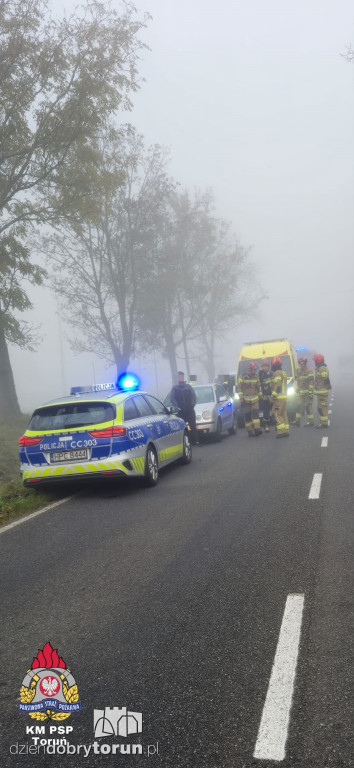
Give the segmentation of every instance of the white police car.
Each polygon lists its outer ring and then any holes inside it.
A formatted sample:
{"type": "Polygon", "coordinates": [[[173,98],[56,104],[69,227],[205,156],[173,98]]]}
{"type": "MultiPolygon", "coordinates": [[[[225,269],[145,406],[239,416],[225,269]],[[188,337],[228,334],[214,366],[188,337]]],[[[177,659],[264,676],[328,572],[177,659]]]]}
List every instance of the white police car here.
{"type": "Polygon", "coordinates": [[[72,388],[69,396],[52,401],[35,410],[25,433],[19,440],[21,471],[24,485],[31,486],[78,478],[82,479],[95,477],[116,476],[139,477],[144,478],[147,485],[157,485],[159,474],[159,469],[177,460],[184,465],[190,463],[192,455],[189,433],[185,421],[173,414],[156,398],[148,393],[137,390],[138,382],[132,375],[120,379],[118,388],[114,383],[72,388]]]}

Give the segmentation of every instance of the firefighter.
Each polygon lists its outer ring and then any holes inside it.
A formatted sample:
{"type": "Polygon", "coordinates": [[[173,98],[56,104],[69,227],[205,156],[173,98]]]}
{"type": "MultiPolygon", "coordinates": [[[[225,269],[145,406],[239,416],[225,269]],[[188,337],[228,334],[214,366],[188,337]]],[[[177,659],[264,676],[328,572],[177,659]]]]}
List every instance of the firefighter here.
{"type": "Polygon", "coordinates": [[[287,404],[287,378],[286,374],[282,369],[282,364],[279,357],[273,357],[271,364],[271,369],[273,373],[271,398],[272,408],[272,413],[274,417],[276,426],[276,438],[289,437],[289,426],[287,412],[286,408],[287,404]]]}
{"type": "Polygon", "coordinates": [[[258,365],[254,362],[250,362],[247,369],[246,373],[238,378],[237,385],[237,390],[239,394],[241,403],[243,410],[245,422],[245,426],[249,437],[261,435],[263,430],[260,429],[259,408],[259,399],[261,392],[261,387],[257,371],[258,365]]]}
{"type": "Polygon", "coordinates": [[[328,427],[328,396],[331,385],[329,377],[329,371],[322,354],[315,354],[313,358],[315,365],[315,371],[314,392],[317,396],[317,409],[320,416],[320,422],[317,426],[317,428],[324,428],[328,427]]]}
{"type": "Polygon", "coordinates": [[[314,426],[313,401],[314,377],[313,371],[307,366],[308,359],[302,356],[298,360],[300,366],[297,372],[295,385],[297,393],[297,410],[294,425],[300,427],[301,423],[301,419],[306,409],[307,418],[306,427],[310,427],[314,426]]]}
{"type": "Polygon", "coordinates": [[[271,404],[270,400],[272,391],[272,376],[269,361],[265,359],[262,361],[259,373],[259,377],[262,393],[260,405],[261,409],[263,412],[263,424],[265,433],[269,433],[270,421],[271,404]]]}

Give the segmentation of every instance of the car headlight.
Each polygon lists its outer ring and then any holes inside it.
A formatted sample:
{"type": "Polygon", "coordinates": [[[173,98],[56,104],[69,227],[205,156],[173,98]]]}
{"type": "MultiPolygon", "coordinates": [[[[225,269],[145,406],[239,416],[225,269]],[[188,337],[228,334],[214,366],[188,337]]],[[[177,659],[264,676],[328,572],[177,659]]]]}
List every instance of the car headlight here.
{"type": "Polygon", "coordinates": [[[206,420],[211,420],[212,416],[212,414],[210,410],[204,410],[202,414],[202,418],[206,420]]]}
{"type": "Polygon", "coordinates": [[[290,395],[294,395],[296,392],[295,388],[292,386],[290,386],[287,390],[287,394],[290,395]]]}

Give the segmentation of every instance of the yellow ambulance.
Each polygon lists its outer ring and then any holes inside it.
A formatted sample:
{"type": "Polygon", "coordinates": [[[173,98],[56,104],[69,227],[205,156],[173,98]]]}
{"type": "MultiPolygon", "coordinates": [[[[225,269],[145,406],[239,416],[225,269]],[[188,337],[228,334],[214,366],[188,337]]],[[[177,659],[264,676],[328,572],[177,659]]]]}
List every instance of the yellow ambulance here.
{"type": "Polygon", "coordinates": [[[250,362],[255,361],[260,369],[263,360],[266,359],[271,363],[272,358],[279,357],[282,363],[282,369],[286,372],[288,388],[287,391],[288,396],[287,403],[287,408],[288,414],[291,419],[295,418],[296,410],[296,395],[294,385],[297,367],[297,355],[296,350],[292,343],[285,338],[251,342],[249,342],[243,345],[238,360],[236,379],[245,373],[250,362]]]}

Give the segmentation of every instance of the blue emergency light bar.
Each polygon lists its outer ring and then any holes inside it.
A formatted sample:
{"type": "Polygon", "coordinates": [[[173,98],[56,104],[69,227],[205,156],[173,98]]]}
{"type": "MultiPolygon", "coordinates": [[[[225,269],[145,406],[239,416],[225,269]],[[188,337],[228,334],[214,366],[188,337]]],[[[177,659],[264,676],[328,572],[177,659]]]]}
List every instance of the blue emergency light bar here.
{"type": "Polygon", "coordinates": [[[78,395],[96,392],[119,391],[134,391],[139,389],[140,383],[139,379],[135,374],[123,372],[119,377],[117,383],[111,383],[113,382],[90,385],[75,386],[70,388],[70,395],[78,395]]]}
{"type": "Polygon", "coordinates": [[[140,385],[140,381],[136,375],[132,373],[127,373],[125,372],[120,375],[118,379],[117,386],[119,390],[128,391],[134,391],[138,389],[140,385]]]}

